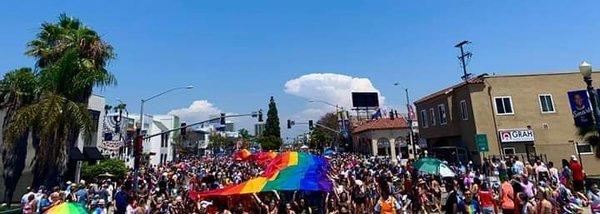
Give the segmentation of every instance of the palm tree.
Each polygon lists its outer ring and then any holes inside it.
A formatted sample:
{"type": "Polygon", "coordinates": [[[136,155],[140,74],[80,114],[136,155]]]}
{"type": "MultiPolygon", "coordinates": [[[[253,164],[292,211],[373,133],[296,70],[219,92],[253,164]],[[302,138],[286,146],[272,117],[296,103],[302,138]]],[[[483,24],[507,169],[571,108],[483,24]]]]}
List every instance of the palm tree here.
{"type": "Polygon", "coordinates": [[[600,137],[597,130],[596,130],[594,126],[590,126],[592,127],[580,127],[579,126],[577,135],[582,139],[584,143],[587,143],[591,145],[595,150],[595,154],[597,158],[600,158],[600,137]]]}
{"type": "Polygon", "coordinates": [[[2,128],[3,138],[3,143],[1,147],[4,172],[3,171],[5,189],[4,196],[4,202],[11,203],[15,188],[25,166],[25,162],[27,150],[27,144],[28,132],[26,132],[14,140],[8,142],[7,137],[9,124],[14,120],[15,113],[24,106],[32,103],[35,98],[36,77],[30,68],[20,68],[6,73],[0,83],[0,109],[5,110],[5,115],[2,128]]]}
{"type": "MultiPolygon", "coordinates": [[[[57,84],[70,82],[75,83],[76,90],[64,90],[63,92],[73,92],[66,97],[82,103],[87,103],[88,99],[91,95],[94,86],[102,87],[115,84],[116,80],[114,76],[106,70],[107,63],[115,57],[112,46],[103,41],[99,35],[93,30],[84,25],[79,19],[60,14],[58,23],[46,23],[42,24],[41,32],[37,34],[37,38],[28,43],[28,48],[26,54],[37,59],[36,64],[38,68],[43,69],[50,68],[55,64],[61,62],[64,56],[73,55],[75,67],[71,68],[73,71],[68,73],[74,75],[70,78],[66,78],[67,82],[51,82],[57,84]]],[[[61,85],[67,88],[73,87],[70,85],[61,85]]]]}
{"type": "Polygon", "coordinates": [[[57,23],[44,23],[36,39],[28,43],[26,54],[37,59],[36,65],[39,70],[39,80],[40,94],[39,101],[18,111],[14,122],[9,125],[9,137],[13,138],[26,132],[27,128],[37,124],[39,129],[35,134],[39,137],[40,141],[37,147],[34,165],[34,186],[38,186],[44,182],[49,186],[55,185],[66,170],[68,160],[67,151],[74,146],[81,130],[86,133],[85,137],[89,137],[91,120],[87,107],[87,103],[94,87],[102,87],[116,83],[115,77],[106,70],[107,62],[114,58],[113,48],[101,39],[97,33],[77,19],[61,14],[57,23]]]}

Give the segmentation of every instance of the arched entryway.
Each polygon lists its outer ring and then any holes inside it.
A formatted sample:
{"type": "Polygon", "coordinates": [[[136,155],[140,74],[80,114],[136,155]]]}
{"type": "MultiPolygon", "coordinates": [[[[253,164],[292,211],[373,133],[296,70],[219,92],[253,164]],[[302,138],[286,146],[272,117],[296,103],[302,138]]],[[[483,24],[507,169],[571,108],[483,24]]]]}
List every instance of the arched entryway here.
{"type": "Polygon", "coordinates": [[[389,156],[391,153],[390,147],[390,143],[389,139],[385,138],[379,138],[377,141],[377,147],[378,151],[377,153],[378,155],[382,155],[389,156]]]}
{"type": "Polygon", "coordinates": [[[398,155],[400,155],[401,159],[408,159],[409,157],[409,149],[408,141],[403,137],[397,137],[395,140],[397,148],[396,152],[397,150],[398,155]]]}

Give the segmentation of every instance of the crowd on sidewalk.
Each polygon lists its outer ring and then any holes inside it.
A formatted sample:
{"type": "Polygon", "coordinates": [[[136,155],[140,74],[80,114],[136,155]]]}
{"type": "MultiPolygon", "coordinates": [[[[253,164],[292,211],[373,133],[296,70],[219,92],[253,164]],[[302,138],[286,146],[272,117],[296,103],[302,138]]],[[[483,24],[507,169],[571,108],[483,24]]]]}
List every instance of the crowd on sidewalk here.
{"type": "Polygon", "coordinates": [[[572,155],[571,160],[563,160],[560,167],[551,162],[545,163],[540,160],[524,161],[514,157],[485,159],[481,165],[475,166],[470,162],[466,164],[448,164],[457,174],[453,177],[424,174],[413,168],[413,160],[403,163],[384,157],[367,156],[349,153],[330,155],[328,176],[335,187],[332,192],[274,191],[248,195],[239,195],[210,198],[197,198],[187,193],[192,190],[199,192],[220,188],[246,181],[261,174],[265,167],[251,161],[236,161],[229,155],[225,155],[184,158],[180,161],[141,169],[139,183],[135,189],[132,173],[120,180],[98,178],[91,181],[67,182],[63,186],[48,188],[42,186],[23,195],[22,200],[23,213],[42,213],[52,207],[64,202],[78,203],[95,213],[167,213],[171,214],[188,213],[356,213],[517,213],[525,214],[566,213],[583,213],[586,209],[594,213],[600,213],[600,193],[597,184],[584,184],[585,174],[577,158],[572,155]]]}

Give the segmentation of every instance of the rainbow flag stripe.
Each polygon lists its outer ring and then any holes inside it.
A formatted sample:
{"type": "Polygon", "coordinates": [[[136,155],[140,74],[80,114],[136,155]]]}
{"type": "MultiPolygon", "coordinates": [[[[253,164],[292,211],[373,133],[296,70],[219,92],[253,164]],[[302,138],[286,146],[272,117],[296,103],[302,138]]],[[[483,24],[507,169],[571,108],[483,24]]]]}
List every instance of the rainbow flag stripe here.
{"type": "Polygon", "coordinates": [[[277,156],[267,167],[263,175],[240,184],[200,193],[196,197],[219,196],[255,193],[276,190],[293,190],[316,191],[332,191],[332,183],[327,177],[328,163],[324,158],[301,152],[286,152],[277,156]]]}

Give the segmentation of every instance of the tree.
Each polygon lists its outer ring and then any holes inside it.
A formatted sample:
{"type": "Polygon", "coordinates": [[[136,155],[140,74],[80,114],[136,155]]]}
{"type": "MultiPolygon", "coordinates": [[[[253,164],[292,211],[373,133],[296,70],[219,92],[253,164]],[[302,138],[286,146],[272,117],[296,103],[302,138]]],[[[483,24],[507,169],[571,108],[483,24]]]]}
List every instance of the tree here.
{"type": "Polygon", "coordinates": [[[7,138],[9,125],[14,119],[16,112],[25,106],[31,104],[35,98],[36,77],[33,71],[29,68],[20,68],[6,73],[0,83],[0,109],[4,110],[5,114],[3,121],[2,131],[3,135],[3,143],[1,148],[3,165],[4,170],[3,173],[5,183],[4,202],[11,203],[15,188],[22,174],[24,168],[27,151],[28,137],[29,132],[26,132],[12,141],[7,138]]]}
{"type": "Polygon", "coordinates": [[[115,179],[119,180],[124,178],[127,171],[127,167],[123,161],[116,159],[107,159],[101,161],[97,164],[93,165],[87,164],[89,163],[84,163],[81,170],[81,177],[87,181],[92,181],[97,180],[100,174],[109,173],[113,175],[115,179]]]}
{"type": "Polygon", "coordinates": [[[231,139],[227,137],[215,132],[216,133],[211,133],[209,136],[210,141],[209,148],[214,149],[229,149],[233,148],[234,143],[233,139],[231,139]]]}
{"type": "Polygon", "coordinates": [[[579,127],[578,130],[578,136],[582,139],[584,143],[587,143],[591,145],[595,150],[595,152],[596,158],[600,158],[600,135],[599,137],[597,130],[595,129],[595,125],[590,127],[579,127]]]}
{"type": "Polygon", "coordinates": [[[102,40],[96,32],[84,25],[77,19],[62,14],[57,23],[43,23],[36,39],[28,43],[26,54],[37,59],[36,64],[39,71],[39,100],[35,103],[19,110],[9,128],[9,136],[15,137],[25,133],[28,127],[39,124],[39,132],[33,133],[40,136],[40,142],[36,149],[36,153],[34,165],[34,187],[45,182],[47,186],[55,186],[66,169],[68,159],[67,152],[76,142],[80,132],[83,130],[86,138],[90,138],[91,120],[87,107],[88,100],[91,95],[93,87],[102,87],[115,84],[116,80],[105,68],[109,60],[114,58],[113,48],[102,40]]]}
{"type": "Polygon", "coordinates": [[[242,144],[241,147],[242,148],[249,148],[252,140],[253,140],[254,137],[251,135],[250,135],[248,130],[244,128],[238,130],[239,137],[239,141],[240,139],[242,144]]]}
{"type": "Polygon", "coordinates": [[[260,140],[261,146],[263,150],[276,150],[281,147],[282,141],[280,131],[280,126],[277,108],[273,97],[271,96],[269,103],[269,108],[267,114],[267,119],[265,125],[265,130],[260,140]]]}
{"type": "MultiPolygon", "coordinates": [[[[329,147],[339,140],[339,134],[331,131],[320,126],[315,126],[311,134],[311,138],[309,143],[311,148],[323,149],[325,147],[329,147]]],[[[337,115],[334,113],[327,113],[320,118],[317,122],[319,124],[330,128],[335,130],[339,130],[339,125],[337,115]]]]}

